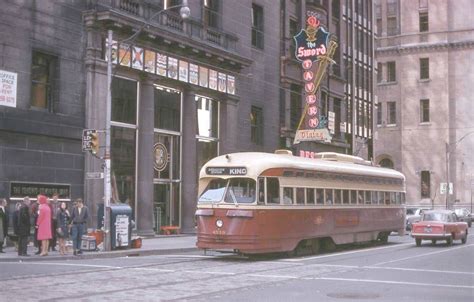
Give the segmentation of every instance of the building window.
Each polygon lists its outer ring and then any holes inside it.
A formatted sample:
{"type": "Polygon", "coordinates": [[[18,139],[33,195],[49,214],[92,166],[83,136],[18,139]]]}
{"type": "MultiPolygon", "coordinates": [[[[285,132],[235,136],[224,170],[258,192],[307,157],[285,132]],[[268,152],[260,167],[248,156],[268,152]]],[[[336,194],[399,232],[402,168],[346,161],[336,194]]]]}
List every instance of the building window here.
{"type": "Polygon", "coordinates": [[[164,87],[156,86],[154,97],[155,108],[154,115],[154,128],[158,129],[174,131],[179,132],[181,131],[181,93],[178,91],[164,87]]]}
{"type": "Polygon", "coordinates": [[[382,63],[377,63],[377,83],[381,83],[383,79],[383,72],[382,74],[383,70],[382,63]]]}
{"type": "Polygon", "coordinates": [[[32,107],[44,109],[49,111],[53,111],[55,88],[55,80],[57,76],[57,57],[45,54],[37,51],[33,51],[31,73],[31,105],[32,107]]]}
{"type": "Polygon", "coordinates": [[[290,128],[294,130],[296,130],[297,127],[302,114],[301,99],[301,87],[297,85],[292,84],[291,86],[290,105],[290,128]]]}
{"type": "Polygon", "coordinates": [[[377,104],[377,125],[381,125],[382,123],[382,103],[378,103],[380,104],[377,104]]]}
{"type": "Polygon", "coordinates": [[[342,116],[341,109],[341,99],[337,98],[334,98],[334,102],[333,105],[335,118],[334,123],[334,127],[335,127],[334,131],[336,136],[339,136],[341,131],[340,132],[341,116],[342,116]]]}
{"type": "Polygon", "coordinates": [[[114,77],[112,81],[112,102],[111,117],[112,121],[134,125],[136,125],[137,116],[137,82],[120,78],[114,77]]]}
{"type": "Polygon", "coordinates": [[[386,79],[387,77],[387,82],[396,82],[396,62],[392,61],[391,62],[387,62],[387,74],[386,79]]]}
{"type": "Polygon", "coordinates": [[[429,79],[429,58],[420,58],[420,79],[429,79]]]}
{"type": "Polygon", "coordinates": [[[262,109],[258,107],[252,106],[251,111],[250,117],[251,125],[251,141],[256,144],[258,145],[262,145],[263,143],[263,113],[262,109]]]}
{"type": "Polygon", "coordinates": [[[296,20],[292,19],[290,19],[289,23],[290,41],[289,52],[290,50],[290,57],[293,58],[294,58],[296,52],[295,45],[293,38],[294,36],[298,34],[298,23],[296,20]]]}
{"type": "Polygon", "coordinates": [[[263,49],[264,47],[264,26],[263,7],[259,6],[255,4],[252,4],[252,46],[257,47],[255,48],[263,49]]]}
{"type": "Polygon", "coordinates": [[[430,176],[430,171],[421,171],[421,198],[430,198],[431,193],[430,176]]]}
{"type": "Polygon", "coordinates": [[[396,123],[396,102],[387,102],[387,110],[388,124],[395,125],[396,123]]]}
{"type": "Polygon", "coordinates": [[[338,19],[339,19],[340,11],[340,4],[339,0],[333,0],[332,3],[332,17],[338,19]]]}
{"type": "Polygon", "coordinates": [[[387,158],[383,159],[379,162],[379,164],[381,167],[389,168],[393,169],[394,168],[394,164],[393,161],[387,158]]]}
{"type": "Polygon", "coordinates": [[[219,0],[204,0],[204,8],[203,17],[204,21],[207,26],[215,28],[219,28],[219,0]]]}
{"type": "Polygon", "coordinates": [[[396,35],[398,33],[397,26],[397,18],[395,17],[388,17],[387,20],[387,35],[390,36],[396,35]]]}
{"type": "Polygon", "coordinates": [[[420,12],[419,15],[419,28],[420,32],[428,32],[429,30],[429,23],[428,12],[420,12]]]}
{"type": "Polygon", "coordinates": [[[425,122],[429,122],[430,120],[430,112],[429,103],[429,99],[424,99],[420,100],[420,120],[422,123],[425,122]]]}

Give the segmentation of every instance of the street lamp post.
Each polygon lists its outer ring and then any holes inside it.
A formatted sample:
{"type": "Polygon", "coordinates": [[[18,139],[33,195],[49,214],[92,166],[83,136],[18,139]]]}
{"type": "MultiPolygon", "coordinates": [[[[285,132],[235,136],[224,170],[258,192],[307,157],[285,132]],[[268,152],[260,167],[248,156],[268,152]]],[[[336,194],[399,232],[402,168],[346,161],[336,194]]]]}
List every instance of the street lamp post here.
{"type": "MultiPolygon", "coordinates": [[[[111,188],[111,163],[110,152],[111,140],[110,142],[111,134],[111,101],[112,97],[111,95],[112,73],[112,51],[113,31],[108,29],[108,40],[107,63],[107,85],[106,108],[105,142],[104,161],[104,230],[104,247],[106,251],[111,251],[110,218],[111,188]]],[[[128,38],[120,42],[130,41],[137,37],[142,30],[148,25],[148,22],[161,13],[171,9],[181,7],[180,12],[181,18],[185,19],[190,16],[190,10],[188,6],[188,0],[182,0],[182,4],[172,6],[157,12],[150,17],[148,21],[144,22],[143,26],[140,27],[138,31],[128,38]]]]}

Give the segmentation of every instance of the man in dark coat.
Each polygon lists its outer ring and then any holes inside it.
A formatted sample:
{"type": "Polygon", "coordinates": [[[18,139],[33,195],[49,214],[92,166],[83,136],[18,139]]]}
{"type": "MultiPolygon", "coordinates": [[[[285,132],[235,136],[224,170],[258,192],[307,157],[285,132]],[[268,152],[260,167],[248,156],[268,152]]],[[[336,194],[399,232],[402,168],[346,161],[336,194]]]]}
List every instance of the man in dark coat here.
{"type": "Polygon", "coordinates": [[[8,234],[9,216],[6,200],[4,198],[0,198],[0,253],[4,253],[3,248],[4,241],[6,238],[8,234]]]}
{"type": "Polygon", "coordinates": [[[30,234],[30,230],[31,226],[30,221],[30,211],[29,209],[30,201],[28,197],[25,197],[21,206],[18,211],[17,222],[17,226],[16,231],[17,229],[18,243],[18,256],[29,256],[27,253],[27,248],[28,238],[30,234]]]}

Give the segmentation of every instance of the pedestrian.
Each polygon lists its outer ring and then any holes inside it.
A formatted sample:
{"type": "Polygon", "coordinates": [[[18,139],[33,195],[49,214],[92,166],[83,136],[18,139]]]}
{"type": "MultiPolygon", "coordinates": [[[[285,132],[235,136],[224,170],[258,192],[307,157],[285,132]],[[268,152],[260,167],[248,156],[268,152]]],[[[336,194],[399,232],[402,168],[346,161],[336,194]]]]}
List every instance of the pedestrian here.
{"type": "Polygon", "coordinates": [[[48,206],[47,197],[43,195],[38,195],[39,209],[39,213],[37,221],[36,226],[38,230],[37,237],[38,241],[41,241],[41,252],[40,256],[47,256],[49,247],[49,241],[52,237],[51,220],[51,210],[49,204],[48,206]]]}
{"type": "Polygon", "coordinates": [[[15,228],[17,233],[16,234],[18,237],[18,256],[29,256],[27,253],[27,248],[28,238],[30,234],[30,229],[31,225],[30,218],[30,211],[29,209],[30,201],[29,197],[25,197],[21,205],[15,218],[16,222],[16,226],[15,228]]]}
{"type": "Polygon", "coordinates": [[[56,231],[59,245],[59,251],[61,255],[65,255],[67,254],[67,250],[65,245],[65,241],[69,236],[69,231],[68,233],[69,227],[70,215],[65,202],[61,202],[59,208],[57,215],[57,227],[56,231]]]}
{"type": "Polygon", "coordinates": [[[8,229],[9,221],[8,223],[9,215],[7,208],[7,203],[5,199],[1,197],[0,202],[0,253],[4,253],[3,248],[4,241],[8,234],[8,229]]]}
{"type": "Polygon", "coordinates": [[[41,243],[38,239],[38,228],[36,228],[39,212],[39,206],[38,197],[35,202],[31,204],[31,225],[35,226],[34,231],[34,239],[33,237],[34,246],[37,248],[37,252],[34,254],[37,255],[41,254],[41,243]]]}
{"type": "Polygon", "coordinates": [[[56,251],[57,239],[57,233],[56,231],[58,227],[58,223],[57,219],[59,208],[58,198],[59,196],[57,192],[54,192],[50,201],[50,207],[52,211],[52,216],[51,214],[52,220],[51,224],[52,226],[52,238],[49,243],[49,247],[52,251],[56,251]]]}
{"type": "Polygon", "coordinates": [[[73,209],[71,214],[72,234],[73,245],[74,255],[82,254],[81,247],[82,236],[85,232],[85,228],[89,215],[88,208],[84,204],[82,199],[79,198],[75,200],[76,205],[73,209]]]}

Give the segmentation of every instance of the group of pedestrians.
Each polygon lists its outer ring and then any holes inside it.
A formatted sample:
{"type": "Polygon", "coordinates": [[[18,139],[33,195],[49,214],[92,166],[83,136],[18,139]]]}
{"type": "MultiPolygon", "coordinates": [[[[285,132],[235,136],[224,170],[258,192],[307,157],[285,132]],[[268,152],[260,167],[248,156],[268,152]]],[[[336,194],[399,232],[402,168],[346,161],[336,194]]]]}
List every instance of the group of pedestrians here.
{"type": "MultiPolygon", "coordinates": [[[[84,204],[82,199],[76,199],[74,203],[74,207],[70,213],[65,202],[58,202],[58,194],[53,194],[52,199],[40,193],[37,197],[37,201],[32,204],[29,197],[25,197],[22,202],[18,202],[15,206],[15,210],[12,216],[12,221],[14,233],[17,238],[19,256],[29,256],[27,253],[27,248],[32,227],[34,227],[33,240],[38,250],[36,254],[42,256],[47,256],[50,250],[56,251],[56,245],[58,245],[59,252],[62,256],[67,254],[66,241],[71,235],[73,243],[74,255],[82,254],[81,249],[81,239],[86,230],[86,224],[89,217],[88,209],[84,204]]],[[[3,253],[3,244],[8,232],[9,218],[7,206],[5,199],[0,199],[0,253],[3,253]]]]}

